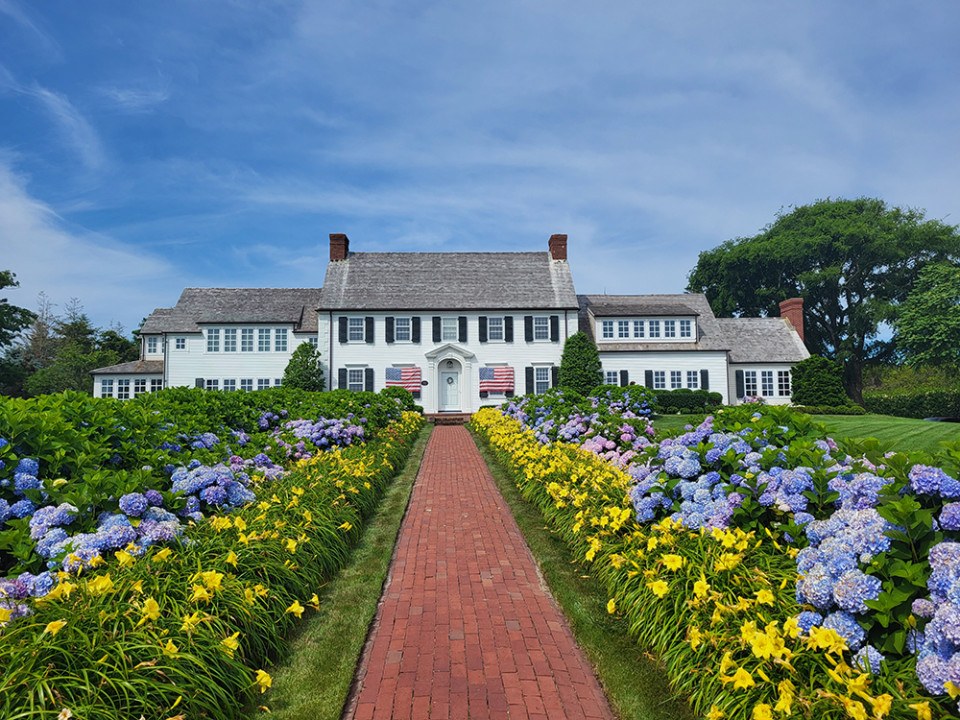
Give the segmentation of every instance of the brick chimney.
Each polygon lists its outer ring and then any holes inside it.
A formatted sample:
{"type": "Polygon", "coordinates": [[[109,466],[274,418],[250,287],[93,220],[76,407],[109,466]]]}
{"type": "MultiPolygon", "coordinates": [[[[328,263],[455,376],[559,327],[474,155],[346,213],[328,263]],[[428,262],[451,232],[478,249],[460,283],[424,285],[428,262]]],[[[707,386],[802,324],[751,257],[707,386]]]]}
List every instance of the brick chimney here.
{"type": "Polygon", "coordinates": [[[780,316],[786,319],[791,326],[795,329],[800,337],[801,341],[804,341],[803,301],[803,298],[798,297],[785,300],[779,303],[780,312],[780,316]]]}
{"type": "Polygon", "coordinates": [[[346,260],[349,254],[349,239],[346,234],[338,233],[332,233],[329,235],[330,241],[330,260],[335,261],[346,260]]]}
{"type": "Polygon", "coordinates": [[[553,260],[567,260],[567,242],[568,236],[565,234],[554,234],[550,237],[548,245],[550,254],[553,260]]]}

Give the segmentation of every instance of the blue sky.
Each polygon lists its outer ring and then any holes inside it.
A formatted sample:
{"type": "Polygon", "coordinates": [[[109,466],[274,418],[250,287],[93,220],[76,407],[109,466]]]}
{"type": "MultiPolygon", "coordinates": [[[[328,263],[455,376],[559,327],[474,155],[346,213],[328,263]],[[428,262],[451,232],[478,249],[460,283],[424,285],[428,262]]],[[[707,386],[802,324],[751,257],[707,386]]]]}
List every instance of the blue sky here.
{"type": "Polygon", "coordinates": [[[825,197],[878,196],[895,205],[925,208],[929,217],[960,224],[960,3],[715,2],[648,3],[628,2],[339,2],[99,2],[0,0],[0,268],[16,271],[22,287],[5,293],[11,302],[33,308],[41,290],[60,306],[77,296],[96,325],[120,322],[128,331],[155,307],[173,305],[184,286],[320,287],[332,231],[348,233],[354,250],[542,250],[552,232],[568,233],[572,267],[579,292],[681,292],[700,251],[761,230],[779,209],[825,197]]]}

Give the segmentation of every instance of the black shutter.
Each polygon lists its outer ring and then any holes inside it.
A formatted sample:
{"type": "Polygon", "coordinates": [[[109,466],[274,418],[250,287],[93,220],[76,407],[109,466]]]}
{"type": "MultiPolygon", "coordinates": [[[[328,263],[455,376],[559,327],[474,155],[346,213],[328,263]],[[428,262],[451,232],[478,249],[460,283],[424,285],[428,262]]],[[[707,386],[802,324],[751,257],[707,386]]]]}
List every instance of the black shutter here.
{"type": "Polygon", "coordinates": [[[339,317],[339,343],[344,344],[348,342],[348,319],[345,317],[339,317]]]}
{"type": "Polygon", "coordinates": [[[412,326],[411,338],[413,343],[419,344],[421,341],[421,317],[413,317],[411,322],[412,326]]]}
{"type": "Polygon", "coordinates": [[[629,385],[629,372],[626,370],[620,370],[619,377],[620,375],[620,386],[625,387],[629,385]]]}
{"type": "Polygon", "coordinates": [[[479,396],[482,398],[486,398],[489,396],[489,392],[484,390],[479,392],[479,396]]]}
{"type": "Polygon", "coordinates": [[[558,365],[551,368],[551,387],[557,387],[558,383],[559,369],[558,365]]]}
{"type": "Polygon", "coordinates": [[[369,316],[365,317],[365,342],[371,345],[374,341],[374,318],[369,316]]]}
{"type": "Polygon", "coordinates": [[[735,375],[736,397],[739,399],[743,399],[745,396],[744,370],[736,370],[735,375]]]}
{"type": "Polygon", "coordinates": [[[525,342],[533,342],[533,316],[527,315],[524,318],[524,326],[525,342]]]}
{"type": "Polygon", "coordinates": [[[385,327],[385,342],[389,344],[390,343],[394,343],[395,339],[395,320],[393,316],[388,316],[384,319],[386,320],[385,327]]]}
{"type": "Polygon", "coordinates": [[[368,392],[374,392],[374,370],[371,368],[365,368],[364,372],[365,384],[365,390],[368,392]]]}
{"type": "Polygon", "coordinates": [[[339,389],[347,389],[348,383],[347,376],[347,372],[348,372],[346,368],[342,368],[338,370],[338,385],[339,389]]]}
{"type": "Polygon", "coordinates": [[[653,370],[646,370],[644,374],[644,381],[645,387],[652,389],[654,385],[653,378],[653,370]]]}
{"type": "Polygon", "coordinates": [[[459,342],[463,343],[467,342],[467,316],[459,316],[458,320],[459,328],[459,342]]]}
{"type": "Polygon", "coordinates": [[[487,322],[487,316],[479,316],[479,332],[478,339],[480,343],[484,343],[488,341],[487,322]]]}
{"type": "Polygon", "coordinates": [[[433,342],[437,343],[441,342],[442,335],[441,322],[442,322],[440,316],[433,316],[433,342]]]}
{"type": "Polygon", "coordinates": [[[504,319],[504,341],[507,342],[512,343],[514,339],[513,334],[513,316],[506,316],[504,319]]]}
{"type": "Polygon", "coordinates": [[[708,370],[702,369],[700,372],[700,383],[701,389],[705,390],[709,390],[709,375],[708,370]]]}
{"type": "Polygon", "coordinates": [[[525,374],[526,394],[528,395],[533,394],[535,390],[534,379],[534,369],[531,365],[525,368],[525,374]]]}
{"type": "Polygon", "coordinates": [[[560,338],[559,327],[559,316],[553,314],[550,318],[550,324],[551,342],[558,342],[560,338]]]}
{"type": "Polygon", "coordinates": [[[195,387],[203,389],[205,386],[205,382],[204,378],[195,378],[195,387]]]}

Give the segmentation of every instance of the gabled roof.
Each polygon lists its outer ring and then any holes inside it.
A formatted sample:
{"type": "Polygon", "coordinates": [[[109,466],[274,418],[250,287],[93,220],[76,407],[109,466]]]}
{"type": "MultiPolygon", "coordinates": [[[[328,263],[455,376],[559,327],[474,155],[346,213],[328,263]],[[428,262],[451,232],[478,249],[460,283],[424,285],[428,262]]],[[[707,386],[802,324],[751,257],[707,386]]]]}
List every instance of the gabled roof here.
{"type": "Polygon", "coordinates": [[[771,318],[722,318],[717,320],[724,335],[730,340],[730,363],[798,362],[809,357],[809,353],[796,331],[783,317],[771,318]]]}
{"type": "Polygon", "coordinates": [[[89,372],[94,375],[129,374],[163,374],[164,362],[161,360],[152,360],[150,361],[138,360],[135,361],[99,368],[89,372]]]}
{"type": "Polygon", "coordinates": [[[200,324],[245,323],[292,323],[296,332],[317,332],[317,315],[315,311],[320,295],[320,289],[218,288],[186,288],[182,293],[175,308],[158,308],[147,318],[140,332],[146,334],[185,332],[200,332],[200,324]]]}
{"type": "Polygon", "coordinates": [[[319,305],[320,310],[473,310],[577,309],[577,300],[568,263],[552,259],[547,252],[389,253],[350,253],[346,260],[332,261],[328,265],[319,305]]]}

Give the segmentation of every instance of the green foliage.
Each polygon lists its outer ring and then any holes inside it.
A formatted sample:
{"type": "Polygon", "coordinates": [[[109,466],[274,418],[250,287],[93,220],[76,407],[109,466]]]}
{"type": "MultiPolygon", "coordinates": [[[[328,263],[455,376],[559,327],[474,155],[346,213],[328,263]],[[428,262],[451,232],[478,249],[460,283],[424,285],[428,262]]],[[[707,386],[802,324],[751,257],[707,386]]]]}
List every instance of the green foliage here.
{"type": "Polygon", "coordinates": [[[394,399],[398,404],[402,410],[413,411],[417,411],[418,406],[415,401],[413,394],[405,388],[396,386],[387,387],[380,391],[379,396],[394,399]]]}
{"type": "Polygon", "coordinates": [[[57,354],[52,364],[38,370],[26,379],[25,386],[27,393],[33,396],[69,391],[83,392],[92,395],[93,381],[91,371],[97,368],[117,364],[118,358],[114,352],[99,350],[85,351],[81,344],[70,344],[63,347],[57,354]]]}
{"type": "Polygon", "coordinates": [[[912,393],[887,394],[871,393],[865,394],[864,400],[867,410],[872,413],[908,418],[947,417],[960,417],[960,390],[943,390],[912,393]]]}
{"type": "MultiPolygon", "coordinates": [[[[0,298],[0,347],[7,345],[24,329],[29,326],[35,317],[34,313],[24,308],[9,304],[7,298],[0,298]]],[[[15,274],[8,270],[2,270],[0,274],[0,290],[10,287],[16,287],[20,284],[15,280],[15,274]]]]}
{"type": "Polygon", "coordinates": [[[951,368],[913,365],[872,365],[865,370],[864,381],[864,393],[892,394],[911,393],[923,391],[960,390],[960,373],[951,368]]]}
{"type": "Polygon", "coordinates": [[[284,371],[283,380],[284,386],[311,391],[322,391],[325,387],[325,379],[318,349],[306,342],[299,345],[294,351],[284,371]]]}
{"type": "Polygon", "coordinates": [[[805,341],[811,352],[838,360],[844,365],[844,385],[850,397],[860,400],[863,363],[880,348],[878,325],[895,317],[897,304],[907,299],[923,266],[933,261],[960,261],[960,233],[956,227],[925,219],[923,211],[888,207],[882,200],[863,198],[852,200],[822,200],[778,214],[774,222],[754,237],[731,239],[715,249],[701,253],[689,279],[688,290],[705,293],[717,315],[777,315],[779,301],[800,295],[805,301],[805,341]]]}
{"type": "Polygon", "coordinates": [[[791,405],[792,411],[815,415],[842,415],[855,416],[864,415],[868,412],[863,407],[853,404],[841,406],[809,406],[791,405]]]}
{"type": "Polygon", "coordinates": [[[823,357],[814,355],[796,364],[792,371],[792,400],[799,405],[820,406],[842,406],[851,404],[842,384],[842,369],[838,363],[823,357]]]}
{"type": "Polygon", "coordinates": [[[585,395],[593,388],[603,382],[602,369],[597,348],[594,342],[583,332],[577,332],[570,336],[565,343],[558,374],[558,386],[585,395]]]}
{"type": "Polygon", "coordinates": [[[915,286],[901,307],[895,323],[895,341],[906,357],[908,363],[916,365],[944,365],[960,370],[960,266],[948,264],[937,263],[928,265],[919,274],[915,286]]]}
{"type": "Polygon", "coordinates": [[[720,407],[722,403],[722,397],[720,393],[704,390],[677,389],[679,390],[657,390],[651,391],[654,398],[653,408],[655,412],[662,412],[666,414],[679,413],[700,413],[720,407]]]}

